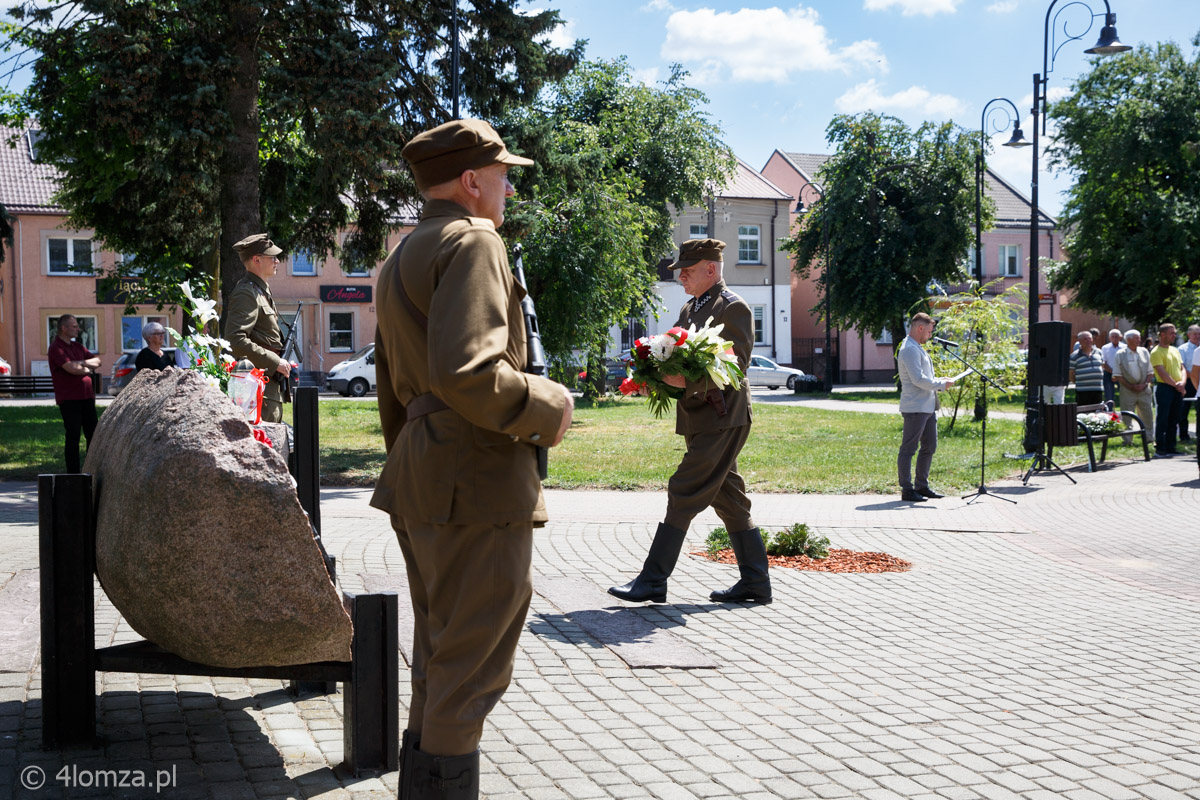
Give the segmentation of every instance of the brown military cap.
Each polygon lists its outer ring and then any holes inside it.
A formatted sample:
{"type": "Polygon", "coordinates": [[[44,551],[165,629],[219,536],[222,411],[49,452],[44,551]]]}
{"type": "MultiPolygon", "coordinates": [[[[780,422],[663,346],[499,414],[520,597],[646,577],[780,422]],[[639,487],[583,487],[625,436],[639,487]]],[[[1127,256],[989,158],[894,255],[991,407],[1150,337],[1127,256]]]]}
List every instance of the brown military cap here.
{"type": "Polygon", "coordinates": [[[256,255],[276,256],[284,252],[275,245],[265,233],[251,235],[232,245],[243,260],[248,259],[256,255]]]}
{"type": "Polygon", "coordinates": [[[418,134],[403,148],[402,155],[409,163],[420,191],[456,178],[464,171],[481,168],[497,163],[519,166],[529,166],[535,164],[532,160],[511,154],[498,134],[489,123],[477,119],[463,119],[449,122],[418,134]]]}
{"type": "Polygon", "coordinates": [[[670,265],[669,269],[674,270],[691,266],[702,261],[712,261],[723,262],[723,251],[726,245],[723,241],[715,239],[698,239],[684,242],[680,247],[679,259],[670,265]]]}

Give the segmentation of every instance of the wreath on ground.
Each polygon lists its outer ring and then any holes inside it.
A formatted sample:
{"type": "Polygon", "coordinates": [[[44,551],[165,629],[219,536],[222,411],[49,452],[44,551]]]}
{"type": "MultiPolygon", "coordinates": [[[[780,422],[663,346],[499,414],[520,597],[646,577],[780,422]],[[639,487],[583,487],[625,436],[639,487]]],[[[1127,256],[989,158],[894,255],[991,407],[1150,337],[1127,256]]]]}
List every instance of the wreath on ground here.
{"type": "MultiPolygon", "coordinates": [[[[777,532],[761,531],[770,566],[812,571],[836,573],[875,573],[908,571],[913,566],[910,562],[885,553],[857,551],[847,549],[831,548],[827,537],[814,534],[807,525],[798,523],[777,532]]],[[[711,532],[706,541],[706,550],[692,553],[723,564],[737,564],[726,529],[719,527],[711,532]]]]}

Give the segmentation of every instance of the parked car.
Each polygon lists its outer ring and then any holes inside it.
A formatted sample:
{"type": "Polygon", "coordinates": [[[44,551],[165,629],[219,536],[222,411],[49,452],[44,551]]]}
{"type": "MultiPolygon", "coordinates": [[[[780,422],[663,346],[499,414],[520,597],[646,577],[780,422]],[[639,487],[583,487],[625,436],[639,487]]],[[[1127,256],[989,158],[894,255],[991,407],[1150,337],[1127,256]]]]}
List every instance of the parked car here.
{"type": "Polygon", "coordinates": [[[108,389],[108,394],[115,396],[132,381],[137,371],[135,365],[136,353],[124,353],[113,363],[108,389]]]}
{"type": "Polygon", "coordinates": [[[11,368],[8,362],[2,357],[0,357],[0,375],[8,375],[12,374],[11,368]]]}
{"type": "Polygon", "coordinates": [[[374,354],[374,346],[372,342],[344,361],[334,366],[328,374],[326,383],[327,387],[345,396],[361,397],[376,389],[376,372],[374,354]]]}
{"type": "Polygon", "coordinates": [[[622,360],[609,360],[607,363],[604,385],[604,389],[610,391],[617,391],[627,376],[627,362],[622,360]]]}
{"type": "Polygon", "coordinates": [[[802,377],[806,374],[800,370],[781,366],[769,358],[755,354],[751,356],[747,377],[750,387],[764,386],[770,389],[776,389],[783,385],[790,390],[794,389],[797,378],[802,377]]]}

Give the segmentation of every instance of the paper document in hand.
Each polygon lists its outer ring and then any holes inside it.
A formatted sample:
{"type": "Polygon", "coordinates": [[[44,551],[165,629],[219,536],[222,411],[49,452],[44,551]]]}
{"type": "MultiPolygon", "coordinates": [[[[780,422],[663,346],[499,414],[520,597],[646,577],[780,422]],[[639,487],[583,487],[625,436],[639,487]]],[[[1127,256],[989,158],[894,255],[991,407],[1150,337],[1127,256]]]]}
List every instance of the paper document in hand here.
{"type": "Polygon", "coordinates": [[[967,370],[963,372],[950,378],[950,380],[956,383],[971,374],[971,370],[967,370]]]}

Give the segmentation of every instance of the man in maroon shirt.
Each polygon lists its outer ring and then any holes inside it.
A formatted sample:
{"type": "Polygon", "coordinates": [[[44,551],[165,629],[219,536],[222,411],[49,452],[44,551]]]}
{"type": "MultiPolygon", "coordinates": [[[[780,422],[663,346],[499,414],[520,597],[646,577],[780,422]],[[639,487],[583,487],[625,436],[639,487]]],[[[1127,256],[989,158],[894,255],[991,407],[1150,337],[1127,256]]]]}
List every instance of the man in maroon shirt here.
{"type": "Polygon", "coordinates": [[[67,473],[79,473],[81,469],[79,450],[79,436],[82,431],[89,446],[97,421],[93,380],[101,365],[100,358],[90,353],[84,345],[75,340],[81,327],[74,315],[64,314],[58,318],[56,338],[49,347],[48,355],[55,398],[66,429],[65,452],[67,473]]]}

